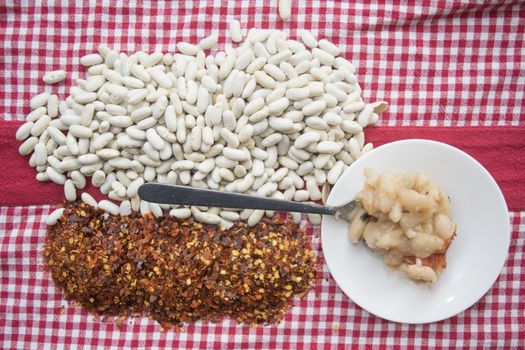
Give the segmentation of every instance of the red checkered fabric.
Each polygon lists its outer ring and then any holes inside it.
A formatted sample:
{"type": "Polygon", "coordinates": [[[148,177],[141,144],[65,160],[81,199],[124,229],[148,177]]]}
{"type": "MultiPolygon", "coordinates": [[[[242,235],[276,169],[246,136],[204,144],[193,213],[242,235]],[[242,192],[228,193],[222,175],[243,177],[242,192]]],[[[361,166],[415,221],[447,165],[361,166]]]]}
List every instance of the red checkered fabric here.
{"type": "MultiPolygon", "coordinates": [[[[353,345],[361,347],[398,345],[404,348],[415,346],[444,346],[500,348],[515,349],[523,342],[525,315],[525,213],[511,214],[512,237],[508,260],[500,276],[488,294],[468,310],[448,320],[426,325],[406,325],[389,322],[371,315],[354,304],[343,294],[331,277],[325,264],[321,264],[315,288],[302,300],[298,300],[279,325],[263,326],[255,328],[237,324],[228,320],[218,324],[202,323],[188,325],[179,333],[172,331],[160,332],[160,326],[151,320],[140,318],[129,320],[120,330],[112,320],[103,320],[65,302],[61,293],[54,285],[44,267],[42,251],[45,240],[45,218],[52,208],[48,206],[30,207],[0,207],[0,225],[7,233],[0,239],[0,347],[4,349],[15,348],[42,348],[54,345],[80,346],[86,348],[92,346],[152,348],[156,347],[187,348],[261,348],[272,349],[295,348],[344,348],[353,345]]],[[[319,229],[307,228],[307,233],[312,235],[313,247],[322,260],[319,229]]]]}
{"type": "MultiPolygon", "coordinates": [[[[382,1],[292,1],[292,20],[286,24],[278,18],[277,1],[124,1],[52,1],[40,3],[5,0],[0,5],[0,87],[0,119],[8,122],[22,119],[29,111],[28,100],[40,91],[56,92],[63,98],[75,79],[86,75],[78,60],[81,55],[93,52],[99,43],[107,43],[124,52],[160,50],[174,52],[177,40],[196,42],[212,31],[219,31],[221,46],[232,44],[226,36],[229,19],[238,18],[244,28],[278,28],[296,37],[297,29],[306,28],[339,44],[347,58],[355,64],[365,100],[388,100],[392,107],[382,117],[380,125],[405,126],[513,126],[521,129],[525,124],[522,105],[525,89],[525,45],[525,3],[521,1],[417,1],[410,4],[382,1]],[[46,70],[63,69],[69,72],[68,80],[56,86],[44,86],[41,78],[46,70]]],[[[179,334],[174,331],[161,332],[157,323],[144,318],[131,319],[119,329],[111,320],[103,320],[65,302],[44,268],[42,253],[45,236],[44,218],[50,210],[49,206],[0,207],[0,345],[2,349],[19,348],[94,347],[250,348],[342,348],[442,346],[500,348],[518,348],[525,338],[525,212],[511,212],[512,237],[508,260],[494,287],[472,308],[451,319],[427,325],[411,326],[388,322],[371,315],[351,302],[336,285],[322,261],[318,229],[306,228],[321,259],[319,279],[313,291],[302,300],[297,300],[281,324],[254,328],[227,321],[218,324],[200,323],[185,326],[179,334]]]]}

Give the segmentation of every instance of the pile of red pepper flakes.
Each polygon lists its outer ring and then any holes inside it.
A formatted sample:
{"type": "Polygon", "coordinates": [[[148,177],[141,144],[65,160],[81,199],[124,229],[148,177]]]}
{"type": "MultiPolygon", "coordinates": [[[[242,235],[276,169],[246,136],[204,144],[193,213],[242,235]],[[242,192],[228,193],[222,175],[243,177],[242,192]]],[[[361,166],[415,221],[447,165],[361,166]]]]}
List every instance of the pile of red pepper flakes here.
{"type": "Polygon", "coordinates": [[[216,226],[201,224],[191,219],[181,220],[170,217],[157,218],[135,214],[124,217],[108,215],[81,202],[67,204],[63,215],[57,224],[49,228],[45,251],[45,257],[54,281],[63,291],[67,300],[74,301],[89,311],[97,314],[124,317],[141,314],[155,319],[165,327],[200,320],[220,321],[223,317],[231,317],[237,321],[252,324],[274,323],[280,321],[289,306],[293,295],[303,296],[313,284],[316,276],[316,256],[309,246],[309,239],[291,219],[266,218],[253,228],[239,221],[231,229],[222,229],[216,226]]]}

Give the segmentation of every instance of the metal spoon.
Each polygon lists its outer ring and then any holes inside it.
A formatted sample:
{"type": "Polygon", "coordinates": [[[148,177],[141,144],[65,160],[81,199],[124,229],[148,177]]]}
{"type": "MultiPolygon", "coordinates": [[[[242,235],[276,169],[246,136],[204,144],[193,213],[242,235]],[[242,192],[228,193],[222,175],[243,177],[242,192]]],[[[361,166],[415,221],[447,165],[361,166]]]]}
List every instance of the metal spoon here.
{"type": "Polygon", "coordinates": [[[138,193],[141,199],[150,202],[162,204],[171,204],[214,207],[244,209],[255,209],[292,212],[312,213],[328,215],[332,215],[337,219],[341,219],[349,221],[358,213],[361,215],[366,214],[358,201],[353,200],[346,204],[339,206],[324,206],[316,204],[295,202],[236,193],[224,192],[214,190],[195,188],[184,186],[173,185],[154,183],[147,183],[140,186],[138,193]]]}

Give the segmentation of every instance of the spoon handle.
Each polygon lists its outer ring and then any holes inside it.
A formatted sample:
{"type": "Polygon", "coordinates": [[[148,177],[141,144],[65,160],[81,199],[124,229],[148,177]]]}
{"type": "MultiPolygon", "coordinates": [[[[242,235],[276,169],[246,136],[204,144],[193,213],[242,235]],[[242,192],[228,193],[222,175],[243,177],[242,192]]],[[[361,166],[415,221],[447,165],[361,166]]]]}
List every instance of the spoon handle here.
{"type": "Polygon", "coordinates": [[[333,215],[335,212],[334,208],[311,203],[304,203],[294,202],[271,198],[260,197],[244,194],[225,192],[214,190],[195,188],[184,186],[173,185],[154,183],[147,183],[140,186],[138,193],[141,199],[151,202],[163,204],[172,204],[198,206],[217,207],[244,209],[257,209],[278,211],[310,213],[333,215]]]}

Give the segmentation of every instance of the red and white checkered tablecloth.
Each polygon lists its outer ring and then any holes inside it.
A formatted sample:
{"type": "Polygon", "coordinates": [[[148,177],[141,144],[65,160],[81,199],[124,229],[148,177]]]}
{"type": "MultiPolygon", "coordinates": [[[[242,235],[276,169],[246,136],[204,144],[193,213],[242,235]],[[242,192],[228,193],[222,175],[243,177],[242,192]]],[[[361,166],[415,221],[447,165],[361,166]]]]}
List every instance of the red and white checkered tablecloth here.
{"type": "MultiPolygon", "coordinates": [[[[525,142],[525,121],[523,103],[525,91],[525,1],[415,1],[408,5],[398,1],[292,1],[292,20],[286,24],[278,18],[277,0],[223,1],[94,1],[42,1],[3,0],[0,6],[0,267],[0,349],[85,348],[142,348],[161,347],[184,348],[384,348],[397,347],[522,348],[525,336],[525,205],[522,179],[525,174],[523,159],[486,151],[506,142],[507,147],[525,142]],[[37,196],[15,181],[7,182],[14,167],[32,179],[35,175],[22,157],[17,155],[13,132],[29,110],[28,101],[34,94],[46,90],[64,97],[75,79],[86,74],[77,61],[80,56],[94,51],[99,43],[107,43],[124,52],[160,50],[174,52],[178,40],[196,42],[212,31],[220,32],[220,45],[231,44],[226,37],[229,19],[238,18],[244,28],[277,28],[295,37],[298,29],[306,28],[341,45],[345,57],[355,64],[366,101],[387,100],[392,105],[372,134],[381,144],[381,135],[394,132],[397,136],[420,132],[418,126],[446,141],[450,130],[469,131],[489,136],[475,138],[487,142],[471,145],[472,152],[480,152],[488,164],[493,164],[511,210],[512,237],[508,260],[493,288],[473,307],[453,318],[428,325],[403,325],[382,320],[361,309],[345,296],[332,279],[324,263],[319,266],[319,278],[312,292],[294,306],[280,324],[253,328],[226,320],[218,324],[198,323],[185,326],[179,334],[173,330],[161,332],[158,324],[145,318],[129,319],[120,329],[110,320],[101,320],[66,302],[45,270],[42,255],[45,238],[45,218],[55,199],[33,201],[37,196]],[[56,86],[44,86],[41,78],[44,71],[65,68],[70,78],[56,86]]],[[[307,230],[322,261],[319,229],[308,226],[307,230]]],[[[469,147],[469,132],[449,139],[469,147]]],[[[519,147],[516,154],[523,155],[523,148],[519,147]]]]}

